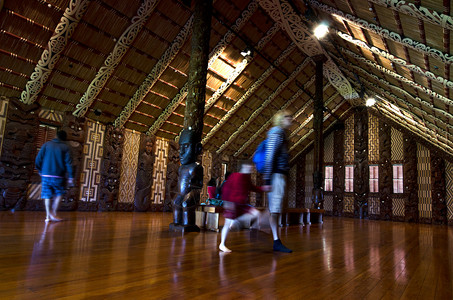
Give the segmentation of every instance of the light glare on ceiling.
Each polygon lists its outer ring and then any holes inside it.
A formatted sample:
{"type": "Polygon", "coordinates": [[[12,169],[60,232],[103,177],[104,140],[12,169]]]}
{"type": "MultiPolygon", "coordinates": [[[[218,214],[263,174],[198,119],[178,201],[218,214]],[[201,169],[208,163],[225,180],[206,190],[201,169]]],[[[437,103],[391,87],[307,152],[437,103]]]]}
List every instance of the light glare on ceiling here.
{"type": "Polygon", "coordinates": [[[366,106],[371,107],[369,106],[373,106],[376,102],[375,98],[371,97],[367,99],[366,102],[366,106]]]}
{"type": "Polygon", "coordinates": [[[321,39],[327,35],[328,31],[328,27],[325,23],[321,23],[315,28],[314,33],[314,34],[317,39],[321,39]]]}

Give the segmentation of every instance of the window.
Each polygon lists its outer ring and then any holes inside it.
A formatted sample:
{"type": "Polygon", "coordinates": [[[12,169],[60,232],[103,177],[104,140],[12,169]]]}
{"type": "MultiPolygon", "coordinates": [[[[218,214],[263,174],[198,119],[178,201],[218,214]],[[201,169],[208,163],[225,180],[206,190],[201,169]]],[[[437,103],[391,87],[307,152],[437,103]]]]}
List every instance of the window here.
{"type": "Polygon", "coordinates": [[[402,164],[394,164],[393,167],[393,193],[403,193],[403,168],[402,164]]]}
{"type": "Polygon", "coordinates": [[[379,186],[378,165],[370,165],[369,168],[369,185],[370,193],[378,193],[379,191],[379,186]]]}
{"type": "Polygon", "coordinates": [[[333,166],[325,166],[325,174],[324,187],[324,191],[327,191],[332,192],[333,190],[333,166]]]}
{"type": "Polygon", "coordinates": [[[353,192],[353,178],[354,174],[353,167],[352,165],[347,165],[345,168],[345,192],[353,192]]]}

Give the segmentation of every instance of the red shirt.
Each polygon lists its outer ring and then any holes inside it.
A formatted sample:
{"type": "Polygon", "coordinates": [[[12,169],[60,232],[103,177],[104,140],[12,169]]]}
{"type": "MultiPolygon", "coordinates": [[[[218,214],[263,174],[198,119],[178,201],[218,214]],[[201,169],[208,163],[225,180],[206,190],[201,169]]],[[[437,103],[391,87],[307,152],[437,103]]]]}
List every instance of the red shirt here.
{"type": "Polygon", "coordinates": [[[225,184],[222,189],[222,200],[233,202],[239,204],[246,204],[250,191],[258,192],[262,192],[262,188],[254,185],[251,180],[251,174],[237,173],[232,173],[228,178],[225,184]]]}

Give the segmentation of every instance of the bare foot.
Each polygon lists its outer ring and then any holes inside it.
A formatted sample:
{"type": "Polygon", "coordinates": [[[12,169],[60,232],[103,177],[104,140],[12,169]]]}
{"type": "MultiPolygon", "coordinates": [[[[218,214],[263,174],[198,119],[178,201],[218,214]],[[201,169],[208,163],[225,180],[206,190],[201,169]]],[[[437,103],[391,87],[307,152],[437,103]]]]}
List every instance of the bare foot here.
{"type": "Polygon", "coordinates": [[[45,222],[59,222],[64,220],[62,219],[52,215],[48,217],[45,220],[45,222]]]}
{"type": "Polygon", "coordinates": [[[229,249],[225,246],[219,245],[219,250],[226,253],[230,253],[233,251],[229,249]]]}

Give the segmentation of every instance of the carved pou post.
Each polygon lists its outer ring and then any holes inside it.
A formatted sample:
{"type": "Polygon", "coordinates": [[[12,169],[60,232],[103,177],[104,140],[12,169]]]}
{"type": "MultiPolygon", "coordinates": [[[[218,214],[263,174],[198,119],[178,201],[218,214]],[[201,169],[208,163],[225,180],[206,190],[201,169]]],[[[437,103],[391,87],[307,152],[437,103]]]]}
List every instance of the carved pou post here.
{"type": "Polygon", "coordinates": [[[202,149],[201,143],[196,141],[194,131],[184,129],[182,132],[179,142],[180,149],[179,149],[181,165],[179,169],[179,179],[178,183],[179,189],[179,193],[172,202],[173,218],[173,222],[170,226],[170,230],[183,231],[199,231],[199,227],[195,225],[195,211],[200,199],[200,194],[203,183],[203,168],[196,160],[202,149]]]}

